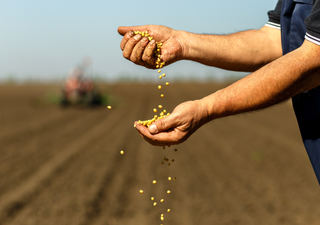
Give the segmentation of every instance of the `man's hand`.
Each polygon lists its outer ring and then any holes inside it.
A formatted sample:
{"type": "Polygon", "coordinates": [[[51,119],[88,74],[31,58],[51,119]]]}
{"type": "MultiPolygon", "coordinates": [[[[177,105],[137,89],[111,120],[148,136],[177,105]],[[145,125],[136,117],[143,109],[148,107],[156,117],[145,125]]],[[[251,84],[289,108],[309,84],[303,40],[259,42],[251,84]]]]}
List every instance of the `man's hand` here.
{"type": "Polygon", "coordinates": [[[123,52],[123,57],[139,65],[149,68],[156,69],[156,60],[154,52],[156,49],[156,41],[162,43],[161,52],[161,61],[168,65],[178,60],[182,59],[183,48],[180,40],[178,36],[179,32],[168,27],[165,26],[148,25],[144,26],[124,27],[123,26],[119,27],[118,31],[120,35],[124,36],[121,42],[120,46],[123,52]],[[150,43],[147,37],[143,37],[139,34],[134,34],[134,31],[148,31],[149,35],[154,38],[150,43]]]}
{"type": "Polygon", "coordinates": [[[136,128],[141,136],[152,145],[161,146],[166,146],[170,145],[179,144],[183,142],[188,139],[188,137],[204,124],[207,120],[207,113],[206,108],[203,107],[200,99],[195,101],[191,101],[185,102],[177,106],[170,115],[162,119],[156,121],[152,124],[148,128],[135,122],[136,128]]]}

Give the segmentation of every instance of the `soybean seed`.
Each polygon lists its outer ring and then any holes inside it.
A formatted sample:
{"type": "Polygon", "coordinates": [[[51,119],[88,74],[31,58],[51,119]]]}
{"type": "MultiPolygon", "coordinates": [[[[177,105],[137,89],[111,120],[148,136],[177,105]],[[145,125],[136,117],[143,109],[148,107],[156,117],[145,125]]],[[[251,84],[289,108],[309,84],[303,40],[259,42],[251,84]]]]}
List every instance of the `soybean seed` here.
{"type": "Polygon", "coordinates": [[[138,191],[142,194],[143,192],[143,190],[138,191]]]}
{"type": "Polygon", "coordinates": [[[164,96],[164,94],[159,95],[161,96],[162,99],[164,96]]]}
{"type": "Polygon", "coordinates": [[[161,109],[162,107],[162,105],[160,105],[157,107],[161,109]]]}
{"type": "Polygon", "coordinates": [[[167,190],[167,194],[170,194],[172,192],[169,190],[167,190]]]}
{"type": "Polygon", "coordinates": [[[164,199],[161,199],[160,201],[161,203],[164,202],[164,199]]]}
{"type": "Polygon", "coordinates": [[[151,197],[151,200],[154,201],[154,197],[151,197]]]}
{"type": "Polygon", "coordinates": [[[153,184],[156,184],[158,182],[155,180],[153,180],[153,184]]]}
{"type": "Polygon", "coordinates": [[[123,149],[122,151],[121,149],[120,154],[122,154],[123,156],[124,152],[123,149]]]}
{"type": "Polygon", "coordinates": [[[170,177],[168,177],[168,179],[170,182],[172,178],[170,177]]]}
{"type": "Polygon", "coordinates": [[[109,109],[113,108],[111,106],[107,106],[108,110],[109,109]]]}
{"type": "Polygon", "coordinates": [[[153,110],[156,114],[157,110],[155,107],[153,110]]]}
{"type": "Polygon", "coordinates": [[[158,89],[161,89],[162,88],[160,84],[158,87],[158,89]]]}
{"type": "Polygon", "coordinates": [[[169,84],[169,82],[166,82],[167,87],[169,84]]]}
{"type": "Polygon", "coordinates": [[[155,202],[154,201],[153,206],[156,206],[157,204],[157,202],[155,202]]]}
{"type": "Polygon", "coordinates": [[[167,208],[167,212],[170,212],[172,210],[168,209],[167,208]]]}

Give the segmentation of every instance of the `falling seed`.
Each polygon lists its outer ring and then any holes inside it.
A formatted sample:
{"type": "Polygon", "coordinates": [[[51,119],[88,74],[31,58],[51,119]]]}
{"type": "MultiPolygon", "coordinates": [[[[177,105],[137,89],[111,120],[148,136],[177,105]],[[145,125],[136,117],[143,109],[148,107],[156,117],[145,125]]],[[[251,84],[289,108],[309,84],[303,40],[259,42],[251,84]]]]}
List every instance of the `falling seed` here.
{"type": "Polygon", "coordinates": [[[174,149],[175,152],[179,151],[177,150],[179,149],[174,149]]]}
{"type": "Polygon", "coordinates": [[[159,68],[158,73],[161,73],[161,70],[159,68]]]}
{"type": "Polygon", "coordinates": [[[151,197],[151,200],[154,201],[154,197],[151,197]]]}
{"type": "Polygon", "coordinates": [[[160,217],[160,218],[163,222],[164,218],[164,217],[160,217]]]}
{"type": "Polygon", "coordinates": [[[175,180],[178,178],[174,177],[174,181],[175,180]]]}
{"type": "Polygon", "coordinates": [[[113,108],[111,106],[107,106],[108,110],[109,109],[113,108]]]}
{"type": "Polygon", "coordinates": [[[158,87],[158,89],[161,89],[162,88],[160,84],[158,87]]]}
{"type": "Polygon", "coordinates": [[[172,159],[171,162],[174,162],[176,160],[172,159]]]}
{"type": "Polygon", "coordinates": [[[170,164],[172,163],[168,163],[168,166],[172,165],[170,164]]]}
{"type": "Polygon", "coordinates": [[[172,178],[170,177],[168,177],[168,179],[170,182],[172,178]]]}
{"type": "Polygon", "coordinates": [[[161,199],[160,201],[161,203],[164,202],[164,199],[161,199]]]}
{"type": "Polygon", "coordinates": [[[156,184],[158,182],[155,180],[153,180],[153,184],[156,184]]]}
{"type": "Polygon", "coordinates": [[[164,96],[164,94],[159,95],[161,96],[162,99],[164,96]]]}
{"type": "Polygon", "coordinates": [[[170,212],[172,210],[168,209],[167,208],[167,212],[170,212]]]}
{"type": "Polygon", "coordinates": [[[157,202],[155,202],[154,201],[153,206],[156,206],[157,204],[157,202]]]}
{"type": "Polygon", "coordinates": [[[169,190],[167,190],[167,194],[170,194],[172,192],[169,190]]]}
{"type": "Polygon", "coordinates": [[[161,164],[163,165],[164,163],[162,160],[161,164]]]}
{"type": "Polygon", "coordinates": [[[165,149],[165,146],[163,146],[163,149],[165,149]]]}
{"type": "Polygon", "coordinates": [[[166,82],[167,87],[169,84],[169,82],[166,82]]]}
{"type": "Polygon", "coordinates": [[[143,192],[143,190],[138,191],[142,194],[143,192]]]}
{"type": "Polygon", "coordinates": [[[157,105],[159,106],[157,107],[161,109],[162,107],[162,105],[157,105]]]}
{"type": "Polygon", "coordinates": [[[121,149],[120,154],[122,154],[123,156],[124,152],[123,149],[122,151],[121,149]]]}

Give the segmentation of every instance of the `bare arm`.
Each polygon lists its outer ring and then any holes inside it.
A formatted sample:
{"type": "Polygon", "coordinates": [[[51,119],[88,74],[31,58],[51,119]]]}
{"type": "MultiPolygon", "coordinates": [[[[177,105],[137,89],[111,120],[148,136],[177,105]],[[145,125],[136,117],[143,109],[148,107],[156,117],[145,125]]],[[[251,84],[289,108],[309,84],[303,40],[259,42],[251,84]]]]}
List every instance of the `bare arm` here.
{"type": "Polygon", "coordinates": [[[274,105],[300,93],[304,92],[320,85],[320,46],[306,40],[301,47],[294,51],[270,63],[253,73],[227,87],[199,100],[186,102],[181,104],[175,108],[171,115],[157,121],[148,128],[141,125],[136,126],[139,133],[149,142],[154,145],[165,145],[178,144],[184,141],[201,126],[212,120],[223,117],[265,108],[274,105]]]}
{"type": "Polygon", "coordinates": [[[188,40],[183,42],[184,44],[184,59],[192,60],[207,65],[229,70],[240,71],[247,71],[251,72],[256,70],[270,62],[282,56],[281,39],[280,30],[265,26],[258,30],[249,30],[227,35],[204,35],[184,33],[183,40],[188,40]]]}

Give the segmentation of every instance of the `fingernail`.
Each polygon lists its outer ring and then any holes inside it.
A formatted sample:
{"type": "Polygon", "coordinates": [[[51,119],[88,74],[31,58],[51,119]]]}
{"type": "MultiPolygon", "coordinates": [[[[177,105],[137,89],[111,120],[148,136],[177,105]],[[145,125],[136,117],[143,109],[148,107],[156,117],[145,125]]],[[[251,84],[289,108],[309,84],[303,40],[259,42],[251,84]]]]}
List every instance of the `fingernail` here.
{"type": "Polygon", "coordinates": [[[153,134],[158,132],[157,125],[156,127],[155,123],[152,123],[149,127],[149,132],[153,134]]]}
{"type": "Polygon", "coordinates": [[[130,37],[133,37],[135,35],[134,31],[130,31],[129,34],[130,37]]]}

